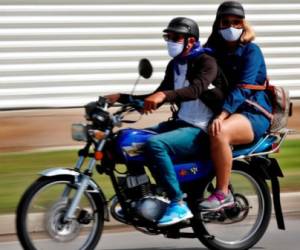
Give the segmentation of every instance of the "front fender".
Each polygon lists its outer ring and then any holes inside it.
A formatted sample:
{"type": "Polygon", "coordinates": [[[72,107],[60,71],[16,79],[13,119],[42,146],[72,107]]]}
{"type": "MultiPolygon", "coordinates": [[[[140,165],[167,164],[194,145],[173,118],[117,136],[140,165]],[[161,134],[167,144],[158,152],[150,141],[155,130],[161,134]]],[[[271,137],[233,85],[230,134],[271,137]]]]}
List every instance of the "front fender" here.
{"type": "MultiPolygon", "coordinates": [[[[72,169],[64,168],[53,168],[51,169],[47,169],[39,174],[45,177],[62,176],[62,175],[66,176],[70,176],[74,177],[74,180],[76,184],[78,181],[78,177],[82,174],[72,169]]],[[[89,186],[89,192],[93,192],[98,193],[100,192],[100,188],[95,182],[93,179],[90,179],[89,186]]]]}
{"type": "Polygon", "coordinates": [[[64,168],[56,167],[58,168],[53,168],[42,171],[40,174],[42,176],[50,177],[62,175],[67,175],[76,177],[80,175],[80,173],[72,169],[64,168]]]}
{"type": "MultiPolygon", "coordinates": [[[[45,170],[40,173],[41,176],[45,177],[64,176],[69,176],[73,178],[75,184],[78,183],[81,173],[74,170],[74,169],[63,168],[57,167],[59,168],[53,168],[45,170]]],[[[87,192],[92,193],[92,195],[98,195],[99,197],[102,201],[105,207],[104,208],[104,219],[109,222],[109,216],[106,198],[102,190],[98,185],[92,178],[91,180],[90,178],[87,192]]]]}

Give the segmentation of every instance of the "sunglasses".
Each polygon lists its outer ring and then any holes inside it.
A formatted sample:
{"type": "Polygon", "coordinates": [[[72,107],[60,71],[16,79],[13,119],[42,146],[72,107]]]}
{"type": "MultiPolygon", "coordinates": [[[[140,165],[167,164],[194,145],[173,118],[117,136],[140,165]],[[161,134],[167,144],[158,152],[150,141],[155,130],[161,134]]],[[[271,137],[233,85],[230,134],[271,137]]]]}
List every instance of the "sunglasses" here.
{"type": "Polygon", "coordinates": [[[183,42],[184,38],[185,37],[181,34],[172,33],[168,33],[163,35],[163,39],[166,41],[179,42],[183,42]]]}
{"type": "Polygon", "coordinates": [[[243,24],[243,19],[221,19],[221,25],[226,27],[235,26],[242,26],[243,24]]]}

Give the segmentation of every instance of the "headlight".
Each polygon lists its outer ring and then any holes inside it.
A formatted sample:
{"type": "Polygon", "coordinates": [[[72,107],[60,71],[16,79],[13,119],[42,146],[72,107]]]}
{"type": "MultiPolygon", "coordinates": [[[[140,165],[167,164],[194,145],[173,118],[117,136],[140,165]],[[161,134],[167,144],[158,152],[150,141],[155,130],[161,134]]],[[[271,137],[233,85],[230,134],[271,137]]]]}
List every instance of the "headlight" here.
{"type": "Polygon", "coordinates": [[[79,123],[75,124],[72,124],[72,139],[78,141],[86,141],[88,140],[87,131],[87,125],[83,124],[78,124],[79,123]]]}

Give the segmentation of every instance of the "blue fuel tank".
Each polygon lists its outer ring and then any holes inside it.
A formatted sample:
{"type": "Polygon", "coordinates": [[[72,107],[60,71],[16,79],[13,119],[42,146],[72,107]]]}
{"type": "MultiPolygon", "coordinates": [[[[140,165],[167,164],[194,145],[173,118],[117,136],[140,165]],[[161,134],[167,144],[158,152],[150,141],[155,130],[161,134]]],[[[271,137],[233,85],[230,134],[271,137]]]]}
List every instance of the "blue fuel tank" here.
{"type": "MultiPolygon", "coordinates": [[[[155,132],[148,130],[137,129],[127,128],[129,129],[124,129],[119,132],[116,142],[117,146],[117,151],[118,155],[122,157],[125,163],[134,163],[144,165],[145,161],[144,152],[143,148],[148,139],[156,134],[155,132]]],[[[205,177],[213,171],[212,161],[208,160],[201,160],[184,163],[174,164],[175,171],[178,179],[180,183],[192,181],[205,177]]]]}

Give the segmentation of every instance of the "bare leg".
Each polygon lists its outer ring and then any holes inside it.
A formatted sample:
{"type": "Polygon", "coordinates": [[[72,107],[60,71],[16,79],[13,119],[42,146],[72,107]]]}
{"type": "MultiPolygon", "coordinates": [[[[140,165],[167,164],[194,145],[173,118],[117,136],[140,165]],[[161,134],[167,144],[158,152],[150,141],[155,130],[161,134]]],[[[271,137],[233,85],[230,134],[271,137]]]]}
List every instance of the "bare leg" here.
{"type": "Polygon", "coordinates": [[[228,192],[228,187],[230,178],[230,174],[232,166],[232,151],[230,145],[234,145],[251,143],[254,139],[254,135],[250,121],[244,116],[239,114],[234,114],[223,121],[220,133],[215,136],[210,135],[211,153],[212,161],[213,161],[215,169],[217,181],[217,188],[227,195],[228,192]]]}

